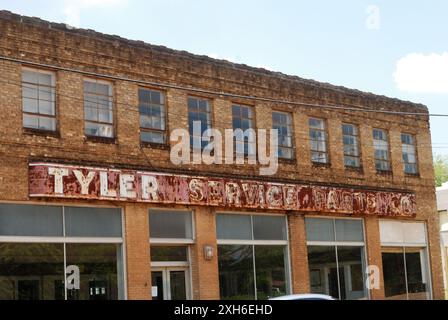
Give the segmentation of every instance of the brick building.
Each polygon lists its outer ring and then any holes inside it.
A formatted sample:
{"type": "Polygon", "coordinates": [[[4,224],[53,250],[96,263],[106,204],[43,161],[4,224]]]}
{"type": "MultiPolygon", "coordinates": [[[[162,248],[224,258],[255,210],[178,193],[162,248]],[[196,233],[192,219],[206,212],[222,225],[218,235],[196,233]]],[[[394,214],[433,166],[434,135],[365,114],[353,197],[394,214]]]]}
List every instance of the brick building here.
{"type": "Polygon", "coordinates": [[[438,218],[435,198],[428,111],[425,106],[156,46],[0,11],[0,82],[1,127],[0,160],[0,299],[262,299],[282,294],[315,292],[329,294],[341,299],[442,299],[443,293],[438,218]],[[220,130],[238,128],[279,129],[279,168],[273,176],[260,175],[260,164],[173,164],[170,160],[170,132],[176,128],[191,129],[193,120],[202,120],[202,130],[212,127],[220,130]],[[377,275],[377,286],[366,287],[367,270],[377,275]]]}

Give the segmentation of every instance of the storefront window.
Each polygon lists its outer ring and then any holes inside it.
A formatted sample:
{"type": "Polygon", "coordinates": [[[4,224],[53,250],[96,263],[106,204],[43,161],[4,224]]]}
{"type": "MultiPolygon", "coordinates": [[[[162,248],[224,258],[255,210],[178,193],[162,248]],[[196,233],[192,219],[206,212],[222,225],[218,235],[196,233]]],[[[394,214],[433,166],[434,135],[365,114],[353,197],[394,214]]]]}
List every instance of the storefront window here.
{"type": "Polygon", "coordinates": [[[57,300],[72,299],[103,300],[124,298],[121,219],[120,209],[26,205],[13,205],[1,204],[0,209],[0,235],[5,240],[0,245],[0,299],[27,300],[57,300]],[[15,236],[15,238],[8,242],[9,236],[15,236]],[[17,237],[20,236],[19,243],[17,237]]]}
{"type": "Polygon", "coordinates": [[[316,218],[306,218],[306,224],[308,251],[308,256],[310,287],[311,292],[316,293],[326,294],[342,300],[363,299],[367,298],[367,292],[364,285],[365,281],[365,256],[363,227],[362,220],[356,219],[338,219],[316,218]]]}
{"type": "Polygon", "coordinates": [[[0,207],[0,235],[5,236],[45,236],[49,237],[56,236],[63,236],[62,207],[52,206],[22,205],[16,205],[2,204],[0,207]]]}
{"type": "Polygon", "coordinates": [[[220,245],[218,247],[219,271],[220,291],[222,299],[234,300],[239,299],[255,299],[254,286],[253,248],[249,245],[220,245]]]}
{"type": "Polygon", "coordinates": [[[81,207],[65,207],[64,214],[65,212],[65,219],[66,237],[122,237],[121,212],[117,209],[99,208],[81,207]]]}
{"type": "Polygon", "coordinates": [[[118,262],[117,258],[120,254],[120,247],[115,244],[66,244],[66,262],[68,266],[73,265],[79,267],[80,277],[80,289],[67,290],[67,298],[70,300],[118,300],[118,290],[117,279],[118,269],[117,271],[118,262]]]}
{"type": "Polygon", "coordinates": [[[261,300],[271,298],[269,297],[284,295],[286,294],[286,276],[285,271],[286,267],[285,262],[285,246],[268,246],[258,245],[254,246],[256,273],[257,295],[257,299],[261,300]]]}
{"type": "Polygon", "coordinates": [[[289,293],[287,274],[288,264],[286,222],[283,216],[268,216],[228,214],[217,214],[218,258],[221,299],[265,299],[289,293]]]}
{"type": "Polygon", "coordinates": [[[380,234],[382,249],[382,259],[385,294],[386,299],[399,300],[421,300],[430,298],[430,287],[428,270],[429,270],[427,255],[426,232],[425,224],[421,222],[407,222],[383,220],[380,223],[380,234]]]}
{"type": "Polygon", "coordinates": [[[41,243],[0,243],[0,300],[55,300],[64,299],[64,289],[63,285],[64,277],[64,255],[63,244],[41,243]]]}

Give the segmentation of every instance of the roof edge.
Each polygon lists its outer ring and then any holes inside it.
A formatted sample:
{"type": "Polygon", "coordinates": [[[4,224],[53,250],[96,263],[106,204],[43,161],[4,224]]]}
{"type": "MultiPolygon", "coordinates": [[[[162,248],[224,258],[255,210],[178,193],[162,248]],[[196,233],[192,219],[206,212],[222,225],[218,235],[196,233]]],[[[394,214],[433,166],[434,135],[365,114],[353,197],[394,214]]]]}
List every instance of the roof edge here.
{"type": "Polygon", "coordinates": [[[132,46],[142,49],[160,51],[158,52],[184,57],[196,60],[204,60],[212,64],[217,64],[220,66],[259,74],[276,78],[280,80],[292,81],[311,86],[333,91],[337,93],[343,93],[369,99],[379,99],[386,102],[403,105],[403,104],[417,108],[428,114],[428,109],[426,105],[387,96],[345,87],[315,80],[302,78],[294,75],[290,75],[277,71],[273,71],[262,68],[254,67],[240,63],[236,63],[221,59],[217,59],[204,55],[195,54],[182,50],[171,49],[165,46],[152,44],[139,40],[132,40],[117,35],[105,34],[91,29],[75,28],[63,23],[50,22],[37,17],[33,17],[17,14],[7,10],[0,10],[0,19],[29,24],[36,25],[43,28],[48,28],[58,30],[69,33],[94,37],[100,40],[105,40],[122,43],[127,46],[132,46]]]}

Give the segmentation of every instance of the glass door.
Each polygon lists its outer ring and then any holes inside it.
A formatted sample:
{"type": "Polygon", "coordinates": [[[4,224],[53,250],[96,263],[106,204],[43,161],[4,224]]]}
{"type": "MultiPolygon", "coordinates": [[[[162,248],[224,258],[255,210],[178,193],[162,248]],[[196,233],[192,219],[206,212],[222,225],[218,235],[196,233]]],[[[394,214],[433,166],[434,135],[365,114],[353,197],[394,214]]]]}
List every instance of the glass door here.
{"type": "Polygon", "coordinates": [[[151,273],[152,279],[152,300],[186,300],[189,298],[189,294],[188,269],[182,268],[165,267],[163,268],[154,268],[151,273]]]}

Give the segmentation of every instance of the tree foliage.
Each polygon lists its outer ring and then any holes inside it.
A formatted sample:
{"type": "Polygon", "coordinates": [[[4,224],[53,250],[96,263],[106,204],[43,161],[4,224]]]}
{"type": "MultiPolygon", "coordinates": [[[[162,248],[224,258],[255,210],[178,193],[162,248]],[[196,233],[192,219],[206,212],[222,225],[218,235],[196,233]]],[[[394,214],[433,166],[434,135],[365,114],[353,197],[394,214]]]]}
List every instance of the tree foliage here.
{"type": "Polygon", "coordinates": [[[436,155],[434,159],[435,182],[437,187],[441,186],[442,184],[443,183],[448,181],[448,156],[446,155],[436,155]]]}

